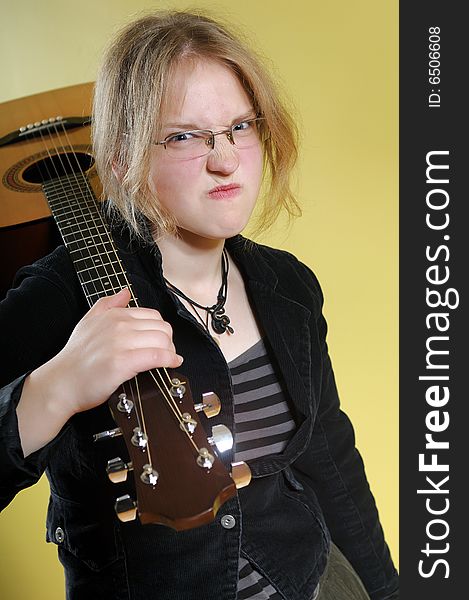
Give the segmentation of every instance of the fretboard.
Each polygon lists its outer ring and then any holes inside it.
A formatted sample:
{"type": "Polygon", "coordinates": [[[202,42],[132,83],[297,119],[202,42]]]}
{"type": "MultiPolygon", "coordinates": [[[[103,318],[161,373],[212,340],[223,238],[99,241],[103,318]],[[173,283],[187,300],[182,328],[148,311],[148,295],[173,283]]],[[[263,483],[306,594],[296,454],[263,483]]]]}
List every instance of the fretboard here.
{"type": "MultiPolygon", "coordinates": [[[[61,235],[73,262],[88,303],[91,306],[101,297],[113,294],[130,285],[126,273],[118,255],[109,230],[106,224],[93,191],[85,174],[77,173],[49,180],[43,184],[43,190],[61,235]]],[[[136,305],[133,298],[131,305],[136,305]]]]}

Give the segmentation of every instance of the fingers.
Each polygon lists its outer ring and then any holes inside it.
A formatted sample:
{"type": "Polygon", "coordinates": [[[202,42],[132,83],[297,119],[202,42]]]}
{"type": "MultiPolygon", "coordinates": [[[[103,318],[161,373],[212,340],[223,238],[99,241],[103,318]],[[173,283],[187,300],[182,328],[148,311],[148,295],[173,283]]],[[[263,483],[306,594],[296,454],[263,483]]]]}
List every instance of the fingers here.
{"type": "MultiPolygon", "coordinates": [[[[159,347],[157,348],[137,348],[130,350],[127,354],[122,356],[126,369],[132,364],[133,370],[132,374],[127,373],[126,380],[131,378],[142,372],[154,369],[169,368],[176,368],[180,367],[183,361],[183,357],[175,353],[173,349],[159,347]]],[[[116,366],[120,370],[119,365],[116,366]]]]}
{"type": "Polygon", "coordinates": [[[101,353],[116,357],[125,355],[130,362],[126,365],[122,364],[124,373],[135,369],[139,372],[153,368],[180,366],[183,358],[177,355],[173,340],[173,331],[171,325],[163,319],[160,313],[154,309],[138,307],[129,308],[126,304],[130,296],[128,289],[123,289],[117,294],[99,300],[96,304],[87,314],[84,319],[91,346],[101,353]],[[142,358],[142,363],[132,354],[132,350],[141,350],[138,356],[142,358]]]}
{"type": "Polygon", "coordinates": [[[153,349],[158,348],[165,349],[175,353],[176,351],[172,338],[172,336],[165,326],[165,322],[161,322],[152,327],[141,329],[133,329],[126,339],[116,343],[116,347],[128,348],[130,350],[141,348],[153,349]]]}
{"type": "Polygon", "coordinates": [[[158,319],[164,322],[159,312],[155,309],[140,307],[136,307],[128,308],[128,303],[130,302],[131,296],[130,292],[128,288],[124,288],[118,292],[118,293],[100,298],[91,308],[86,315],[96,315],[101,314],[112,308],[127,308],[127,314],[137,319],[158,319]]]}
{"type": "Polygon", "coordinates": [[[128,288],[124,288],[117,293],[112,295],[100,298],[93,306],[88,313],[99,314],[109,309],[114,307],[118,307],[123,308],[127,306],[130,300],[131,296],[130,292],[128,288]]]}
{"type": "Polygon", "coordinates": [[[163,368],[177,368],[183,363],[183,358],[177,354],[173,341],[173,333],[171,325],[165,321],[157,310],[145,308],[128,308],[131,295],[128,289],[123,289],[119,293],[99,299],[75,327],[65,347],[52,359],[47,363],[47,388],[62,406],[64,414],[68,415],[90,409],[104,402],[119,385],[145,371],[163,368]]]}

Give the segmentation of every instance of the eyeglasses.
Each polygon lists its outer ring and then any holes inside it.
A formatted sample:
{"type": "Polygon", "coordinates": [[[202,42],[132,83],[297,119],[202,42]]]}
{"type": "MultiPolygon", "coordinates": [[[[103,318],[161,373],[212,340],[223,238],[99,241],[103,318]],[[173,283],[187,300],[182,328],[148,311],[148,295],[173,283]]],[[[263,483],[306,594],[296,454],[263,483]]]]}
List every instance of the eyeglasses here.
{"type": "Polygon", "coordinates": [[[193,130],[174,133],[169,135],[163,140],[158,142],[154,142],[155,145],[162,145],[166,150],[169,156],[176,159],[193,159],[201,157],[208,154],[215,146],[215,136],[222,135],[226,135],[230,143],[241,149],[252,147],[259,141],[264,141],[260,129],[260,123],[265,119],[262,117],[256,117],[239,122],[233,125],[229,128],[216,132],[209,130],[193,130]]]}

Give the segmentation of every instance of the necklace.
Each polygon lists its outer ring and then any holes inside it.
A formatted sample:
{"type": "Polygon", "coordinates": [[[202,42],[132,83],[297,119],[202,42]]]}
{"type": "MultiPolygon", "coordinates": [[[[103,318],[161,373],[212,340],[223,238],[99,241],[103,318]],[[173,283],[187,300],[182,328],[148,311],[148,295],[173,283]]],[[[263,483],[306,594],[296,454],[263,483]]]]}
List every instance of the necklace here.
{"type": "Polygon", "coordinates": [[[190,298],[165,278],[165,282],[169,286],[168,288],[171,292],[187,301],[191,306],[195,314],[209,335],[210,335],[209,324],[209,315],[211,318],[211,327],[215,333],[220,334],[227,332],[232,335],[235,331],[230,325],[230,318],[225,313],[225,305],[227,298],[229,263],[228,252],[223,248],[221,264],[221,274],[222,282],[217,297],[217,302],[211,306],[203,306],[190,298]],[[205,321],[197,310],[197,308],[206,311],[205,321]]]}

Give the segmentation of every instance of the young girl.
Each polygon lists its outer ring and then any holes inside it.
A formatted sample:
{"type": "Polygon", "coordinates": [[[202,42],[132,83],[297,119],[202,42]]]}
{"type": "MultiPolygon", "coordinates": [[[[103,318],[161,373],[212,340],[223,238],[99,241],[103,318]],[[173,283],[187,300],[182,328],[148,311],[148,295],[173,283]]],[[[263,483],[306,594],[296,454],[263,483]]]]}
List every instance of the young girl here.
{"type": "MultiPolygon", "coordinates": [[[[208,18],[188,13],[158,13],[130,24],[110,46],[96,83],[93,122],[94,152],[99,175],[112,209],[112,234],[131,286],[101,298],[88,310],[71,258],[63,246],[31,267],[23,269],[1,307],[1,326],[9,356],[2,361],[1,421],[2,449],[2,506],[6,505],[19,490],[36,482],[46,468],[52,490],[47,523],[48,539],[56,544],[66,574],[67,598],[198,599],[397,599],[397,578],[347,416],[341,412],[327,347],[320,286],[311,270],[290,254],[251,242],[240,236],[252,215],[264,176],[270,185],[259,218],[265,229],[283,208],[293,214],[297,207],[289,188],[289,175],[296,158],[295,128],[257,57],[221,25],[208,18]],[[115,489],[106,476],[106,465],[120,441],[93,442],[93,434],[115,428],[105,401],[124,383],[147,370],[176,368],[188,380],[195,402],[206,392],[215,392],[221,401],[221,412],[210,421],[228,426],[234,435],[234,446],[221,454],[224,465],[245,460],[251,470],[252,481],[223,503],[212,522],[181,531],[159,525],[119,521],[114,510],[115,489]]],[[[158,473],[150,471],[153,486],[158,490],[158,473]]]]}

